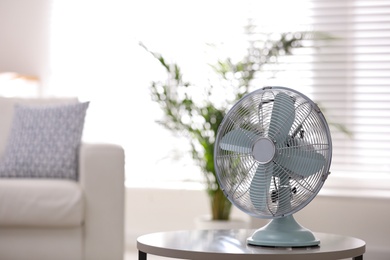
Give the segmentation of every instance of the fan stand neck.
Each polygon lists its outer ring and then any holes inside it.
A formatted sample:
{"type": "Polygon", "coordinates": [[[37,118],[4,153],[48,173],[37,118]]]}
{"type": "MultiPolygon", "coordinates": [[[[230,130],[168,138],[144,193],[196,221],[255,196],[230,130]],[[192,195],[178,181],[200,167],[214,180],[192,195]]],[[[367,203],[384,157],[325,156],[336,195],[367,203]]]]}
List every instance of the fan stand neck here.
{"type": "Polygon", "coordinates": [[[320,242],[314,235],[311,231],[303,227],[296,221],[292,215],[291,215],[280,218],[274,219],[265,226],[255,231],[251,237],[247,239],[247,243],[251,245],[261,246],[276,247],[303,247],[318,246],[320,242]]]}

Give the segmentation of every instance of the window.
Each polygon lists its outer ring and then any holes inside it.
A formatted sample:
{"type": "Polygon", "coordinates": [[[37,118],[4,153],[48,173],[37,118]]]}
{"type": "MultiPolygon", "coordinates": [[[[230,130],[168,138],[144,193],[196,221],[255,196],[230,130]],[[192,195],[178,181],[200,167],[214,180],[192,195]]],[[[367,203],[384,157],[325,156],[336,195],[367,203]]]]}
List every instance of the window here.
{"type": "Polygon", "coordinates": [[[318,31],[327,32],[335,38],[333,40],[321,42],[319,48],[312,50],[313,59],[312,66],[312,85],[314,90],[313,98],[318,100],[325,108],[330,120],[344,124],[352,133],[351,139],[338,131],[333,131],[332,136],[334,145],[333,154],[332,171],[339,174],[344,173],[353,177],[365,175],[370,178],[382,175],[390,175],[390,80],[390,1],[321,1],[312,1],[313,29],[318,31]]]}
{"type": "Polygon", "coordinates": [[[280,65],[267,70],[257,79],[258,87],[269,85],[281,85],[301,91],[319,103],[324,110],[329,122],[342,123],[352,134],[352,138],[333,129],[333,160],[331,169],[335,176],[390,176],[390,1],[330,0],[314,0],[296,1],[278,0],[265,2],[253,0],[237,1],[221,1],[139,0],[91,1],[79,1],[53,2],[52,87],[46,90],[46,94],[57,94],[76,95],[92,101],[85,131],[86,140],[112,141],[123,145],[126,151],[126,170],[128,180],[133,183],[184,180],[199,180],[201,176],[186,152],[186,139],[174,137],[153,122],[160,117],[160,110],[149,100],[148,87],[152,80],[165,80],[164,71],[158,64],[137,42],[141,41],[151,50],[162,53],[169,60],[177,62],[191,82],[207,85],[208,63],[216,62],[215,55],[220,53],[233,57],[240,57],[245,49],[244,27],[250,17],[262,32],[304,31],[328,33],[333,39],[321,40],[306,40],[303,48],[295,50],[294,55],[280,59],[280,65]],[[217,52],[210,52],[206,43],[218,44],[217,52]],[[181,157],[178,161],[167,159],[172,157],[181,157]]]}
{"type": "Polygon", "coordinates": [[[286,84],[304,92],[321,106],[330,124],[332,124],[333,158],[331,169],[333,185],[341,187],[359,187],[381,189],[388,189],[390,176],[390,75],[390,1],[364,1],[354,0],[338,1],[316,0],[305,2],[307,22],[307,26],[311,31],[325,33],[331,39],[305,41],[306,48],[296,50],[295,55],[283,61],[281,67],[286,71],[280,71],[275,78],[276,82],[285,80],[286,84]],[[351,137],[334,127],[334,124],[341,124],[351,133],[351,137]],[[296,87],[287,81],[300,83],[296,87]]]}

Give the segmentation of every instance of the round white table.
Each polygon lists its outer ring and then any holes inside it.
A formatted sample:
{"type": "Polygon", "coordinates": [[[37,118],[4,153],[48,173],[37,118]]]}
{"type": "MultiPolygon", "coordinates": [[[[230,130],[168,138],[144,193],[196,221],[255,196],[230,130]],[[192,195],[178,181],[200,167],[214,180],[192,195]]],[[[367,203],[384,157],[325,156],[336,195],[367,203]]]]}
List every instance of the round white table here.
{"type": "Polygon", "coordinates": [[[365,242],[357,238],[332,234],[318,233],[314,233],[317,238],[320,239],[320,245],[315,247],[291,248],[277,248],[247,245],[246,240],[256,230],[244,229],[238,230],[192,230],[178,231],[154,233],[141,236],[137,239],[137,247],[139,251],[139,260],[147,260],[147,254],[151,254],[165,257],[198,260],[259,260],[263,259],[272,260],[331,260],[350,258],[357,260],[362,260],[365,249],[365,242]]]}

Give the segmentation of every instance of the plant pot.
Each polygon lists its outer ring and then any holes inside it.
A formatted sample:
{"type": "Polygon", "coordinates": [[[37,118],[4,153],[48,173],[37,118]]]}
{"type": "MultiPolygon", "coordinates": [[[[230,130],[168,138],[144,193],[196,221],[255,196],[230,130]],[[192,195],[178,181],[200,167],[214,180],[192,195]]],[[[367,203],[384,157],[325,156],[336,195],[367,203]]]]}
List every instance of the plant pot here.
{"type": "Polygon", "coordinates": [[[250,224],[248,220],[245,219],[235,218],[228,220],[212,220],[210,215],[204,215],[197,217],[195,220],[195,228],[198,229],[209,229],[207,230],[214,229],[241,229],[248,228],[250,224]]]}

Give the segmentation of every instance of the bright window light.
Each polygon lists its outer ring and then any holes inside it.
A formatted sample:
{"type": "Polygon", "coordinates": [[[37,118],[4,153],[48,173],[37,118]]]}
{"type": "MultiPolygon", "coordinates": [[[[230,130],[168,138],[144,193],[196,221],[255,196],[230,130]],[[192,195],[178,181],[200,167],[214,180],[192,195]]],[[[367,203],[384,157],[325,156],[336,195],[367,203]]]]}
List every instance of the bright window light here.
{"type": "Polygon", "coordinates": [[[45,89],[45,95],[68,95],[91,101],[84,137],[85,141],[106,141],[121,144],[126,150],[126,174],[128,182],[134,185],[161,185],[162,181],[171,182],[198,181],[202,178],[198,168],[191,161],[187,140],[183,137],[177,138],[154,122],[161,117],[161,110],[150,100],[149,87],[152,80],[166,80],[165,72],[155,59],[140,46],[140,41],[151,50],[163,54],[168,61],[179,63],[187,79],[198,86],[207,86],[211,77],[209,64],[224,56],[237,60],[245,54],[247,41],[244,29],[250,18],[261,32],[326,32],[333,36],[333,40],[307,41],[305,47],[297,50],[292,56],[281,59],[278,69],[265,71],[256,80],[257,86],[276,85],[290,87],[304,93],[324,107],[329,121],[343,123],[353,134],[351,138],[333,129],[334,149],[332,172],[344,172],[347,176],[365,175],[369,172],[386,175],[390,173],[390,165],[387,159],[390,154],[390,141],[388,134],[390,130],[389,108],[390,62],[390,5],[385,1],[338,1],[313,0],[297,1],[279,0],[263,2],[255,0],[229,1],[135,0],[131,1],[123,0],[70,0],[66,1],[53,1],[51,58],[52,70],[50,88],[45,89]]]}

